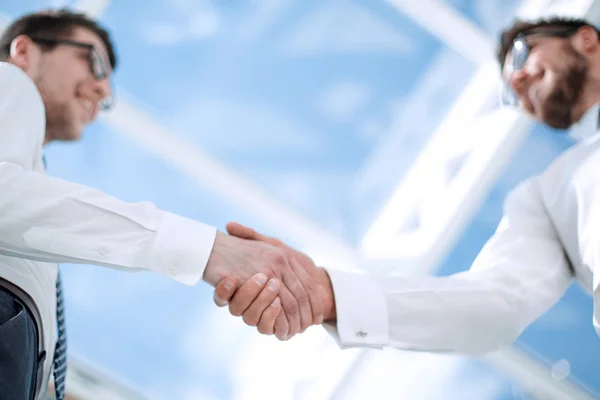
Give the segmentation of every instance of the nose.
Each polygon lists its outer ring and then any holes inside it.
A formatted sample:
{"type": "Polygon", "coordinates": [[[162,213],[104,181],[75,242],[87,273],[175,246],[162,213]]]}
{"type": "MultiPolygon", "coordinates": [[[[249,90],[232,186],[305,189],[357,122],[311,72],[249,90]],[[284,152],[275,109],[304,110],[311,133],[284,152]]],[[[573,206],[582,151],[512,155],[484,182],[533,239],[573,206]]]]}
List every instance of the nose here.
{"type": "Polygon", "coordinates": [[[525,69],[519,69],[521,70],[514,71],[509,78],[508,84],[513,91],[518,94],[523,90],[527,82],[528,74],[525,69]]]}
{"type": "MultiPolygon", "coordinates": [[[[532,85],[542,79],[543,79],[545,72],[543,68],[535,67],[528,68],[526,67],[516,71],[511,75],[508,81],[509,87],[513,90],[520,102],[524,102],[524,99],[528,99],[528,91],[532,85]]],[[[529,99],[526,103],[530,103],[529,99]]]]}

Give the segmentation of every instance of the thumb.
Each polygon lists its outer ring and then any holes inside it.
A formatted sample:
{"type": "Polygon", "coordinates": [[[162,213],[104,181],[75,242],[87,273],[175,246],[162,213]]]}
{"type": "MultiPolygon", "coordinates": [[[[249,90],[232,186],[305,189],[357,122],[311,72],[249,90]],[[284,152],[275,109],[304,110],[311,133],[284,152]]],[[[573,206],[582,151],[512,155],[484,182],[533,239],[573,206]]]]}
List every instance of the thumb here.
{"type": "Polygon", "coordinates": [[[236,222],[231,222],[226,225],[226,229],[229,234],[237,237],[242,239],[255,240],[260,240],[258,233],[253,229],[236,222]]]}
{"type": "Polygon", "coordinates": [[[236,237],[249,240],[253,240],[265,242],[277,247],[284,248],[286,247],[284,243],[279,240],[259,233],[251,228],[236,222],[231,222],[226,225],[226,229],[229,234],[236,237]]]}

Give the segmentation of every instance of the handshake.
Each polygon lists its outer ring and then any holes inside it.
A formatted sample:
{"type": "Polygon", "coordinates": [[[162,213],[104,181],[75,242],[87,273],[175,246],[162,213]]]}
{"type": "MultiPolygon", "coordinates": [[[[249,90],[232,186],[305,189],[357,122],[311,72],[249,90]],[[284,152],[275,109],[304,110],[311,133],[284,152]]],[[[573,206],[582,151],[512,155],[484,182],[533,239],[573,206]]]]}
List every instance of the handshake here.
{"type": "Polygon", "coordinates": [[[208,283],[215,287],[214,299],[216,304],[222,307],[228,304],[231,315],[241,316],[247,325],[256,326],[260,333],[270,335],[274,334],[280,340],[287,340],[297,334],[306,330],[309,326],[335,320],[335,302],[331,282],[327,273],[323,268],[317,268],[311,258],[286,245],[277,239],[263,235],[252,229],[236,223],[229,223],[226,228],[229,235],[218,232],[203,278],[208,283]]]}

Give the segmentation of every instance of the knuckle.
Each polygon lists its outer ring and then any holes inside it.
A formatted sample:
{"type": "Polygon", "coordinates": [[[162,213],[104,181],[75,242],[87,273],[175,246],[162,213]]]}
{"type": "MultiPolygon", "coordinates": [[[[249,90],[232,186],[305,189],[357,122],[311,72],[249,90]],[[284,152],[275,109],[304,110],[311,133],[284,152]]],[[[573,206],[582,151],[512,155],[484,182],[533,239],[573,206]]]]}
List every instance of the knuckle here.
{"type": "Polygon", "coordinates": [[[273,267],[273,266],[272,262],[270,265],[266,267],[264,273],[270,278],[278,278],[279,276],[279,274],[277,268],[273,267]]]}
{"type": "Polygon", "coordinates": [[[229,299],[230,297],[230,293],[222,287],[217,287],[215,291],[216,294],[219,298],[224,299],[229,299]]]}
{"type": "Polygon", "coordinates": [[[237,317],[241,316],[243,311],[234,304],[230,303],[229,310],[232,315],[237,317]]]}
{"type": "Polygon", "coordinates": [[[270,254],[270,260],[272,264],[279,266],[284,265],[286,261],[285,255],[280,251],[272,251],[270,254]]]}
{"type": "Polygon", "coordinates": [[[242,317],[243,321],[248,325],[251,326],[256,326],[258,322],[256,316],[252,314],[244,314],[242,317]]]}
{"type": "Polygon", "coordinates": [[[303,319],[301,322],[300,330],[298,331],[303,332],[310,326],[311,323],[311,320],[309,319],[303,319]]]}
{"type": "Polygon", "coordinates": [[[269,329],[262,325],[258,325],[257,329],[259,333],[266,335],[271,335],[272,333],[269,329]]]}
{"type": "Polygon", "coordinates": [[[296,298],[299,304],[304,305],[309,303],[309,297],[307,291],[301,288],[298,292],[296,296],[296,298]]]}
{"type": "Polygon", "coordinates": [[[297,303],[295,302],[293,302],[289,304],[286,310],[286,314],[288,317],[289,318],[294,318],[298,316],[299,314],[299,308],[297,303]]]}
{"type": "Polygon", "coordinates": [[[315,292],[316,292],[316,284],[315,280],[311,277],[308,277],[305,282],[305,285],[304,285],[307,291],[312,293],[315,292]]]}

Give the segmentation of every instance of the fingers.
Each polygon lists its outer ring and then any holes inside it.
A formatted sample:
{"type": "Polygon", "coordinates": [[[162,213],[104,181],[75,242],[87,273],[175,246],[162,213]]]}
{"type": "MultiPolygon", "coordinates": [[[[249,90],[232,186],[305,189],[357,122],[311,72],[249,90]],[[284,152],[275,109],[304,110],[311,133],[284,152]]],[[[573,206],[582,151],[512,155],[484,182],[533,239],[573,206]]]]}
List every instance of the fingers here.
{"type": "MultiPolygon", "coordinates": [[[[290,252],[291,255],[281,267],[280,271],[283,283],[279,296],[282,310],[275,319],[274,328],[275,333],[280,340],[286,340],[307,329],[310,325],[321,323],[323,319],[323,309],[320,297],[316,289],[316,283],[307,269],[314,268],[311,260],[307,258],[310,262],[306,267],[295,257],[301,254],[290,248],[279,240],[259,233],[251,228],[235,222],[231,222],[226,225],[226,230],[231,235],[243,239],[265,242],[290,252]]],[[[265,321],[264,330],[270,330],[270,321],[265,321]]],[[[255,312],[253,312],[250,322],[254,322],[255,312]]],[[[252,296],[253,291],[247,295],[252,296]]]]}
{"type": "Polygon", "coordinates": [[[284,281],[279,293],[279,297],[281,301],[283,315],[278,316],[275,325],[276,336],[281,340],[286,340],[297,334],[300,330],[301,323],[298,303],[295,297],[289,289],[287,285],[284,281]]]}
{"type": "Polygon", "coordinates": [[[244,283],[237,291],[229,303],[229,310],[232,315],[241,317],[246,310],[257,297],[262,290],[268,279],[266,275],[262,273],[258,273],[244,283]]]}
{"type": "Polygon", "coordinates": [[[229,302],[229,312],[237,317],[242,315],[258,295],[267,281],[267,276],[261,273],[255,275],[250,279],[249,279],[238,289],[233,297],[229,302]]]}
{"type": "Polygon", "coordinates": [[[271,335],[275,333],[275,323],[276,319],[281,312],[282,314],[282,309],[280,300],[277,296],[263,313],[257,326],[258,331],[262,334],[271,335]]]}
{"type": "Polygon", "coordinates": [[[310,324],[312,320],[312,312],[306,291],[301,283],[290,267],[283,267],[281,272],[282,276],[282,280],[286,290],[282,289],[280,293],[281,302],[290,326],[289,325],[288,339],[301,331],[305,330],[310,324]],[[288,292],[291,298],[287,296],[288,292]]]}
{"type": "Polygon", "coordinates": [[[237,282],[233,278],[227,277],[218,282],[214,292],[214,301],[217,306],[222,307],[226,306],[235,292],[237,282]]]}
{"type": "MultiPolygon", "coordinates": [[[[302,318],[303,322],[301,332],[304,332],[310,325],[317,324],[321,324],[323,321],[323,315],[324,311],[321,297],[317,289],[317,284],[316,279],[311,276],[307,271],[306,268],[315,268],[315,275],[316,273],[316,268],[314,265],[305,265],[304,267],[294,255],[290,259],[290,264],[294,272],[300,281],[308,297],[310,309],[308,310],[309,314],[302,318]]],[[[312,264],[312,260],[309,260],[312,264]]]]}
{"type": "Polygon", "coordinates": [[[289,324],[285,313],[281,305],[280,311],[275,320],[275,326],[274,324],[275,332],[274,330],[275,335],[279,340],[284,341],[288,339],[289,324]]]}
{"type": "MultiPolygon", "coordinates": [[[[246,309],[243,313],[243,319],[246,324],[250,326],[257,326],[264,315],[274,302],[281,286],[279,279],[271,279],[250,305],[246,309]]],[[[273,308],[278,309],[272,319],[271,330],[273,329],[275,318],[278,314],[281,307],[278,301],[279,307],[275,306],[273,308]]],[[[271,313],[275,312],[272,308],[271,313]]]]}
{"type": "Polygon", "coordinates": [[[312,279],[301,266],[296,258],[292,255],[288,260],[291,267],[291,271],[295,276],[300,286],[295,288],[293,292],[299,305],[300,316],[301,324],[299,332],[304,332],[313,322],[313,312],[312,299],[315,303],[316,308],[321,301],[316,292],[316,286],[312,279]]]}

